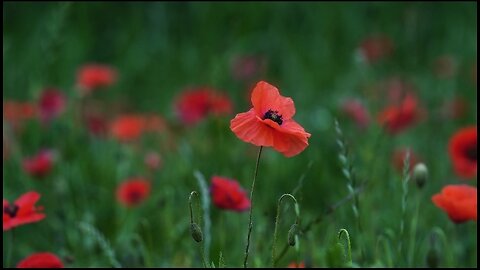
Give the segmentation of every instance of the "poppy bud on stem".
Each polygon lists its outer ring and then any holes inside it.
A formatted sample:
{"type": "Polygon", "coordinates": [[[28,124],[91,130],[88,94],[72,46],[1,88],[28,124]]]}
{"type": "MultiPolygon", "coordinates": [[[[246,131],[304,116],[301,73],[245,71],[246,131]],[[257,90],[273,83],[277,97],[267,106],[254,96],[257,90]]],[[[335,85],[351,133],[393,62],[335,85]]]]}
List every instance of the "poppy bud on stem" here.
{"type": "MultiPolygon", "coordinates": [[[[192,191],[189,197],[190,221],[191,220],[190,228],[190,232],[192,236],[193,239],[198,243],[202,242],[203,238],[203,234],[201,229],[199,225],[198,224],[194,222],[192,206],[192,195],[196,195],[198,199],[199,195],[197,191],[192,191]]],[[[207,266],[204,254],[203,245],[199,244],[200,254],[202,258],[203,264],[206,269],[207,266]]],[[[200,207],[198,202],[197,205],[197,209],[201,208],[200,207]]],[[[198,219],[199,223],[200,221],[200,216],[198,219]]]]}
{"type": "Polygon", "coordinates": [[[281,203],[284,197],[288,197],[292,199],[294,201],[295,205],[295,210],[296,218],[295,222],[291,227],[288,233],[288,237],[287,240],[289,245],[291,246],[295,246],[298,232],[299,232],[299,217],[300,213],[297,200],[296,200],[294,196],[290,194],[284,194],[279,198],[277,206],[277,213],[275,223],[274,236],[272,250],[272,266],[275,267],[276,263],[275,256],[276,258],[276,244],[278,225],[280,214],[281,203]]]}
{"type": "Polygon", "coordinates": [[[413,170],[413,179],[417,186],[417,187],[421,189],[425,184],[428,178],[428,170],[425,164],[421,163],[420,163],[416,165],[415,166],[413,170]]]}

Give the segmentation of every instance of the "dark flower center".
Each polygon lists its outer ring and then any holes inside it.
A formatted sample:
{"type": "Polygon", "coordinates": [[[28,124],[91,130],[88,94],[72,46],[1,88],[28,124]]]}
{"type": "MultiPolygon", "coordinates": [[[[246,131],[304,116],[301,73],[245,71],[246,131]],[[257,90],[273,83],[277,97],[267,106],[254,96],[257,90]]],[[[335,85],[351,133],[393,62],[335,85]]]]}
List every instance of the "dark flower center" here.
{"type": "Polygon", "coordinates": [[[139,203],[142,199],[143,196],[142,195],[139,191],[132,191],[128,194],[128,198],[130,202],[134,204],[139,203]]]}
{"type": "Polygon", "coordinates": [[[280,125],[282,125],[283,121],[283,119],[282,115],[278,114],[278,111],[274,111],[270,109],[264,114],[263,119],[269,119],[279,124],[280,125]]]}
{"type": "Polygon", "coordinates": [[[16,215],[19,209],[20,208],[16,205],[14,204],[10,204],[6,206],[5,206],[3,210],[3,212],[9,216],[11,217],[9,218],[14,218],[16,215]]]}
{"type": "Polygon", "coordinates": [[[476,162],[477,160],[477,145],[473,145],[475,146],[472,146],[467,149],[466,150],[465,155],[466,153],[467,158],[471,160],[476,162]]]}

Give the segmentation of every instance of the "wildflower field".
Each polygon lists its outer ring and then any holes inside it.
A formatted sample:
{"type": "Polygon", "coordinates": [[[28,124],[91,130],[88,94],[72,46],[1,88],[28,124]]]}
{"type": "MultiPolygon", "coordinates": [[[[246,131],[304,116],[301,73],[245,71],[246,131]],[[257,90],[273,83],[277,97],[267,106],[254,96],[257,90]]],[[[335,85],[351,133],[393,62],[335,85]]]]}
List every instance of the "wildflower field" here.
{"type": "Polygon", "coordinates": [[[214,2],[30,3],[3,2],[3,267],[416,267],[477,267],[477,2],[401,3],[214,2]]]}

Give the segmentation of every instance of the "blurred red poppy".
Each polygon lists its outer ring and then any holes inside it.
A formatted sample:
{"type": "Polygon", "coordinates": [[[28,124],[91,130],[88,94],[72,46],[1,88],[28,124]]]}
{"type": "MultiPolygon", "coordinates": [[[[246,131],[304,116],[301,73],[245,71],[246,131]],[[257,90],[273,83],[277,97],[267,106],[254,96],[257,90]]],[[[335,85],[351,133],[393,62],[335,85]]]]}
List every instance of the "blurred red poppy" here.
{"type": "Polygon", "coordinates": [[[77,83],[84,93],[88,93],[95,89],[109,86],[116,82],[117,78],[117,73],[112,67],[104,65],[93,64],[89,64],[84,66],[78,71],[77,76],[77,83]]]}
{"type": "Polygon", "coordinates": [[[241,81],[246,81],[254,79],[255,77],[259,75],[264,71],[266,62],[264,58],[252,55],[245,55],[241,56],[238,56],[233,60],[231,68],[234,79],[241,81]]]}
{"type": "Polygon", "coordinates": [[[458,223],[462,223],[471,220],[477,221],[477,188],[466,185],[447,185],[442,189],[441,193],[432,196],[432,200],[435,205],[445,211],[453,222],[458,223]]]}
{"type": "Polygon", "coordinates": [[[343,102],[341,106],[341,109],[343,113],[355,122],[357,126],[361,129],[363,129],[367,128],[370,122],[370,116],[368,111],[362,103],[361,101],[354,99],[348,99],[343,102]]]}
{"type": "Polygon", "coordinates": [[[392,105],[389,106],[379,113],[378,118],[379,123],[384,126],[387,132],[391,134],[397,134],[405,130],[414,124],[419,120],[422,113],[418,106],[418,102],[416,97],[412,93],[408,93],[401,102],[400,104],[392,105]]]}
{"type": "Polygon", "coordinates": [[[22,261],[18,263],[17,268],[64,268],[64,266],[62,262],[55,254],[47,252],[42,252],[40,253],[35,253],[22,260],[22,261]]]}
{"type": "Polygon", "coordinates": [[[10,123],[15,130],[20,127],[23,122],[30,119],[34,119],[37,115],[37,109],[36,105],[30,102],[5,101],[4,100],[3,107],[3,119],[10,123]]]}
{"type": "Polygon", "coordinates": [[[289,268],[305,268],[305,263],[303,262],[298,263],[294,262],[292,262],[286,267],[289,268]]]}
{"type": "Polygon", "coordinates": [[[393,43],[387,36],[381,35],[375,35],[367,38],[362,41],[359,48],[360,53],[363,59],[368,63],[375,63],[389,55],[393,52],[393,43]]]}
{"type": "Polygon", "coordinates": [[[188,90],[182,93],[177,99],[175,106],[177,112],[182,122],[187,125],[193,125],[199,122],[209,115],[209,114],[220,115],[228,114],[232,112],[232,104],[229,98],[225,95],[209,88],[197,88],[199,89],[188,90]]]}
{"type": "Polygon", "coordinates": [[[89,114],[85,116],[84,120],[88,129],[90,133],[91,134],[95,136],[103,136],[107,134],[108,130],[108,122],[105,117],[100,114],[96,114],[90,113],[89,114]]]}
{"type": "Polygon", "coordinates": [[[250,209],[250,201],[245,192],[240,186],[238,182],[232,179],[227,178],[218,176],[212,176],[212,183],[210,189],[211,195],[213,199],[213,202],[218,208],[240,212],[250,209]]]}
{"type": "Polygon", "coordinates": [[[465,179],[471,178],[477,175],[477,126],[470,126],[459,130],[452,136],[449,142],[449,152],[453,165],[455,171],[458,176],[465,179]]]}
{"type": "Polygon", "coordinates": [[[46,176],[52,170],[54,163],[54,152],[51,150],[41,150],[38,154],[34,156],[29,158],[25,158],[23,161],[23,169],[31,176],[39,178],[46,176]]]}
{"type": "Polygon", "coordinates": [[[7,200],[3,199],[3,230],[6,231],[18,226],[29,223],[37,222],[45,218],[45,214],[39,212],[44,208],[40,206],[35,206],[36,202],[40,199],[41,195],[33,190],[22,195],[11,205],[7,200]]]}
{"type": "Polygon", "coordinates": [[[265,146],[273,148],[287,157],[292,157],[302,152],[308,145],[308,138],[312,135],[304,131],[303,127],[293,120],[292,118],[295,113],[294,101],[290,98],[281,96],[277,88],[261,80],[254,88],[251,99],[253,108],[246,112],[237,114],[235,118],[231,120],[230,128],[239,139],[257,146],[265,146]]]}
{"type": "Polygon", "coordinates": [[[66,99],[62,92],[56,89],[50,88],[44,90],[41,94],[38,106],[40,119],[44,122],[47,122],[57,117],[64,111],[66,103],[66,99]]]}
{"type": "Polygon", "coordinates": [[[142,178],[132,178],[120,184],[118,188],[116,193],[117,199],[121,204],[127,207],[132,207],[137,206],[145,200],[146,200],[150,193],[151,185],[149,181],[142,178]]]}
{"type": "MultiPolygon", "coordinates": [[[[407,148],[401,148],[395,150],[393,155],[392,162],[395,169],[398,173],[403,173],[404,163],[405,158],[407,153],[409,149],[407,148]]],[[[411,172],[415,165],[422,161],[420,159],[410,148],[409,168],[409,172],[411,172]]]]}
{"type": "Polygon", "coordinates": [[[124,142],[137,140],[142,134],[146,126],[145,118],[139,115],[123,115],[116,118],[112,123],[110,127],[110,131],[112,136],[117,139],[124,142]]]}
{"type": "Polygon", "coordinates": [[[153,171],[159,169],[162,165],[162,161],[161,157],[158,153],[151,151],[146,154],[144,160],[145,165],[151,170],[153,171]]]}

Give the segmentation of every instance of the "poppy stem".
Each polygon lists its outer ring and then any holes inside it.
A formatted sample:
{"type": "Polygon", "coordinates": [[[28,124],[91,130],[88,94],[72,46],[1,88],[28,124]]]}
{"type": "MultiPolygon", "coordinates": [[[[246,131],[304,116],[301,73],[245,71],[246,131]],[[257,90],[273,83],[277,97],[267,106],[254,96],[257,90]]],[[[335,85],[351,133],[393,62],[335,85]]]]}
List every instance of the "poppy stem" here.
{"type": "MultiPolygon", "coordinates": [[[[294,196],[290,194],[284,194],[279,198],[277,206],[277,213],[275,223],[274,236],[273,240],[272,253],[272,267],[276,267],[276,259],[275,261],[276,255],[276,243],[277,237],[278,223],[280,215],[280,213],[281,203],[284,197],[289,197],[294,201],[295,205],[296,220],[293,226],[298,226],[299,222],[299,210],[298,203],[294,196]]],[[[296,235],[290,235],[290,231],[289,234],[288,241],[294,240],[293,245],[295,245],[295,240],[289,238],[293,237],[297,237],[296,232],[292,232],[296,235]]]]}
{"type": "Polygon", "coordinates": [[[252,213],[254,204],[253,203],[255,182],[258,172],[259,163],[263,147],[264,146],[260,146],[256,163],[255,171],[251,189],[250,197],[251,205],[249,213],[249,223],[247,239],[244,262],[244,268],[247,268],[248,257],[249,253],[250,240],[251,232],[253,227],[252,218],[252,213]]]}
{"type": "MultiPolygon", "coordinates": [[[[207,264],[205,259],[205,255],[203,246],[201,242],[203,241],[203,234],[201,229],[198,225],[198,224],[194,222],[192,206],[192,199],[193,195],[196,195],[199,199],[199,195],[197,191],[193,191],[190,193],[189,200],[190,218],[191,222],[190,227],[190,231],[193,239],[198,243],[199,243],[199,252],[202,259],[202,261],[204,268],[207,268],[207,264]]],[[[199,215],[198,220],[198,222],[201,223],[201,220],[199,215]]],[[[199,203],[197,203],[198,208],[198,212],[200,212],[199,209],[199,203]]]]}
{"type": "Polygon", "coordinates": [[[338,234],[338,240],[341,240],[341,237],[343,233],[346,237],[347,243],[347,256],[349,267],[352,267],[352,263],[351,248],[351,244],[349,234],[347,230],[345,229],[341,229],[338,234]]]}
{"type": "Polygon", "coordinates": [[[14,229],[11,229],[10,237],[10,243],[7,258],[7,267],[12,267],[14,266],[10,265],[11,261],[13,247],[14,239],[14,229]]]}

